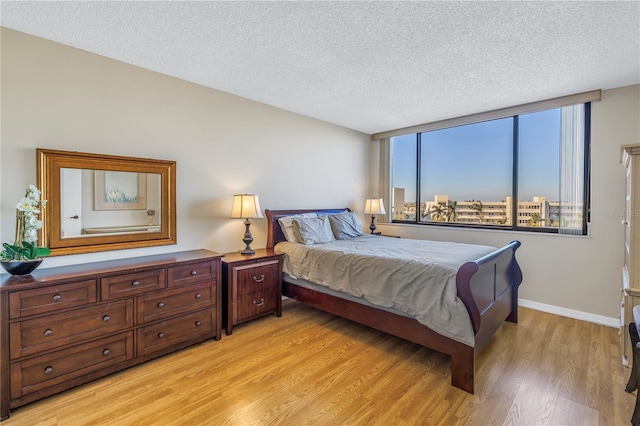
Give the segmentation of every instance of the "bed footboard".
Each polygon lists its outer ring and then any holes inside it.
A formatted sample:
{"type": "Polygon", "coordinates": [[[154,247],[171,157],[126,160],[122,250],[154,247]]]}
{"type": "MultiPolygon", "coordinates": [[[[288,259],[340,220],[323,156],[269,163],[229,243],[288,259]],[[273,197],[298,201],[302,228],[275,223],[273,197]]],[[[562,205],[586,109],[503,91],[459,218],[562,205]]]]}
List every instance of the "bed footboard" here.
{"type": "Polygon", "coordinates": [[[505,320],[517,323],[518,301],[518,288],[522,281],[522,273],[515,257],[515,253],[522,243],[518,241],[513,241],[507,245],[475,261],[465,263],[458,271],[456,281],[458,295],[465,305],[469,313],[475,335],[475,352],[480,351],[491,339],[494,334],[505,320]]]}

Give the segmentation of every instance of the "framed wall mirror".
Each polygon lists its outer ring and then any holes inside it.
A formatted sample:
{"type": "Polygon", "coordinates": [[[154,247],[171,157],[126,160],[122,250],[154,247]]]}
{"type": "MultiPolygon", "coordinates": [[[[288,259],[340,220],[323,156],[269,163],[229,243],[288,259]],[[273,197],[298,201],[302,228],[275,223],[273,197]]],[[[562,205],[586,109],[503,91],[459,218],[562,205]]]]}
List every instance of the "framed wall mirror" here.
{"type": "Polygon", "coordinates": [[[41,215],[43,222],[40,238],[41,244],[52,249],[52,255],[63,255],[162,245],[176,244],[176,161],[170,161],[43,149],[39,148],[35,151],[37,155],[37,178],[42,197],[48,201],[41,215]]]}

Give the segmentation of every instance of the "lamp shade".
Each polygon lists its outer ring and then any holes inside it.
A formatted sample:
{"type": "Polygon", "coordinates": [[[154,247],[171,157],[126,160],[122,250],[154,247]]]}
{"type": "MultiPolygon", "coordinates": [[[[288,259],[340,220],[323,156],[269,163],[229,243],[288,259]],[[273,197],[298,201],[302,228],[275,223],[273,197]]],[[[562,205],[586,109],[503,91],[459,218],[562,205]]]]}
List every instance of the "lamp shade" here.
{"type": "Polygon", "coordinates": [[[376,214],[386,214],[382,198],[372,198],[370,199],[366,199],[364,213],[373,215],[376,214]]]}
{"type": "Polygon", "coordinates": [[[230,218],[234,219],[245,218],[243,219],[254,218],[263,218],[259,202],[259,199],[257,195],[249,194],[236,194],[233,199],[233,204],[230,218]]]}

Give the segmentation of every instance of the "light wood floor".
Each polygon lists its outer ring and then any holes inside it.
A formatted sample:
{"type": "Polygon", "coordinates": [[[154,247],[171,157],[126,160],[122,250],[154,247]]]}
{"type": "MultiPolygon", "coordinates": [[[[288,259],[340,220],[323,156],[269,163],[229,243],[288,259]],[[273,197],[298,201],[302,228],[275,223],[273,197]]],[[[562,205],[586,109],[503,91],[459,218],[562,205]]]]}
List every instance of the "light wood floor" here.
{"type": "Polygon", "coordinates": [[[471,395],[450,386],[449,359],[438,353],[288,300],[284,305],[283,318],[269,316],[235,327],[233,335],[199,345],[15,410],[1,425],[272,425],[451,425],[455,424],[498,425],[628,425],[636,397],[623,391],[627,373],[621,366],[617,333],[615,329],[521,308],[519,324],[505,323],[489,346],[477,357],[476,395],[471,395]]]}

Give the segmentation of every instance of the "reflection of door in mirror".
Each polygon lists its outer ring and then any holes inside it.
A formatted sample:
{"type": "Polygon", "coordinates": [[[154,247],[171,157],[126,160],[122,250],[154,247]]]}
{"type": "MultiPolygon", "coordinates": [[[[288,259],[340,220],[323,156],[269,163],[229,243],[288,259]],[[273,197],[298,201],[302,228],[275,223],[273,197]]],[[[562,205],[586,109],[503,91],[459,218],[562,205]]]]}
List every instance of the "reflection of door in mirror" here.
{"type": "Polygon", "coordinates": [[[61,228],[61,238],[69,237],[80,236],[82,232],[81,199],[82,190],[81,169],[76,169],[60,168],[61,190],[61,215],[62,219],[61,228]]]}
{"type": "Polygon", "coordinates": [[[142,204],[137,199],[134,203],[120,202],[107,205],[99,201],[104,197],[104,174],[109,173],[126,174],[121,172],[111,172],[83,169],[61,168],[61,203],[60,207],[61,219],[61,238],[83,238],[104,235],[156,232],[160,231],[162,225],[161,208],[161,175],[156,173],[135,173],[127,172],[126,175],[131,175],[144,186],[139,188],[141,194],[145,194],[142,204]],[[153,211],[153,223],[149,222],[149,211],[153,211]]]}

